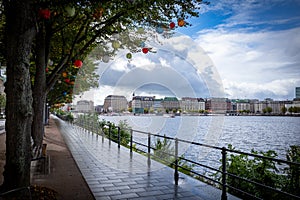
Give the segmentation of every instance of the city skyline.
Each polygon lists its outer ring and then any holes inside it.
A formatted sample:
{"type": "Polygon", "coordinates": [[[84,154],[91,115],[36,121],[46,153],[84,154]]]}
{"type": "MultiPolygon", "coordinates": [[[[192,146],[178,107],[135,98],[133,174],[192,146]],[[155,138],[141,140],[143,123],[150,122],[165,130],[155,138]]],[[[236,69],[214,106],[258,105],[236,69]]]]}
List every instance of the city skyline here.
{"type": "MultiPolygon", "coordinates": [[[[180,97],[174,96],[164,96],[159,97],[153,96],[135,95],[135,94],[130,97],[129,99],[125,96],[116,94],[106,96],[103,100],[104,103],[104,101],[107,97],[112,96],[125,97],[128,103],[134,98],[132,97],[153,97],[153,98],[158,100],[162,100],[165,98],[174,98],[174,97],[178,99],[179,101],[183,99],[184,98],[193,98],[202,99],[204,100],[218,98],[222,98],[230,100],[248,100],[269,101],[294,101],[298,102],[300,101],[298,97],[297,99],[296,96],[292,99],[273,99],[269,97],[266,97],[262,99],[254,98],[256,99],[242,98],[235,98],[217,97],[194,97],[184,96],[180,97]]],[[[92,100],[86,99],[81,99],[76,102],[81,101],[90,101],[92,100]]],[[[95,106],[101,106],[104,104],[95,104],[95,106]]],[[[94,102],[93,100],[92,102],[94,102]]]]}
{"type": "Polygon", "coordinates": [[[115,93],[121,90],[125,93],[139,92],[143,95],[162,96],[170,96],[185,92],[184,88],[191,89],[187,93],[191,96],[200,96],[209,97],[212,87],[207,87],[210,83],[209,70],[214,69],[218,74],[221,84],[216,85],[216,88],[223,88],[225,98],[235,98],[261,99],[265,98],[280,99],[293,99],[295,94],[294,88],[300,85],[300,14],[296,11],[300,10],[300,1],[246,1],[242,2],[235,0],[222,1],[212,0],[210,5],[203,7],[200,17],[189,20],[194,26],[186,28],[176,28],[174,31],[191,37],[194,43],[192,45],[199,47],[195,52],[195,48],[180,50],[184,43],[174,42],[170,52],[166,52],[164,47],[159,47],[156,54],[152,53],[145,54],[139,53],[134,54],[131,63],[125,58],[126,50],[123,51],[108,63],[98,63],[98,68],[100,88],[86,93],[90,100],[104,99],[108,94],[115,93]],[[213,68],[202,68],[202,72],[206,73],[204,77],[197,73],[198,67],[189,62],[186,55],[198,53],[203,50],[200,56],[204,55],[211,60],[213,68]],[[136,85],[134,79],[142,79],[143,75],[153,77],[154,81],[149,81],[136,85]],[[168,69],[161,73],[161,69],[168,69]],[[169,78],[168,74],[173,74],[169,78]]]}

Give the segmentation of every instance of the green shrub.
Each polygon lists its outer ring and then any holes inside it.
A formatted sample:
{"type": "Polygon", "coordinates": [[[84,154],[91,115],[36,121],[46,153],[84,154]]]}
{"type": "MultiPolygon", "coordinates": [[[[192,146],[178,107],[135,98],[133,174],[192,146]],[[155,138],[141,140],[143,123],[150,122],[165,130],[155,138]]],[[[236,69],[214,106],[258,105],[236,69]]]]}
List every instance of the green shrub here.
{"type": "MultiPolygon", "coordinates": [[[[284,188],[284,190],[295,195],[300,196],[300,168],[294,165],[290,164],[289,166],[285,168],[285,172],[287,173],[287,179],[286,184],[284,188]]],[[[288,161],[293,162],[300,163],[300,146],[291,146],[289,150],[288,149],[287,154],[286,156],[288,161]]]]}
{"type": "MultiPolygon", "coordinates": [[[[239,154],[229,154],[226,158],[226,162],[227,172],[246,179],[280,190],[294,194],[299,196],[299,176],[300,172],[298,167],[294,165],[288,165],[284,171],[277,168],[280,164],[280,163],[267,159],[245,155],[239,154]]],[[[227,184],[230,186],[246,192],[251,194],[259,198],[266,199],[289,199],[291,198],[281,194],[252,183],[246,181],[230,175],[227,175],[227,184]]],[[[287,154],[287,159],[290,161],[299,163],[300,159],[300,146],[291,146],[287,154]]],[[[265,152],[262,151],[258,152],[252,149],[251,154],[259,155],[271,158],[276,158],[278,154],[274,151],[270,150],[265,152]]],[[[252,199],[243,193],[228,187],[228,192],[234,195],[243,199],[252,199]]],[[[219,181],[222,179],[221,173],[216,173],[215,175],[219,181]]],[[[232,145],[228,145],[228,149],[233,150],[232,145]]]]}
{"type": "MultiPolygon", "coordinates": [[[[154,148],[153,159],[166,165],[172,168],[175,168],[175,158],[174,154],[175,150],[171,145],[171,141],[164,137],[164,138],[162,141],[158,138],[155,143],[154,146],[154,148]]],[[[183,155],[178,158],[178,171],[188,175],[193,176],[193,173],[190,172],[192,171],[194,166],[193,164],[189,164],[185,159],[184,161],[184,155],[183,155]]]]}

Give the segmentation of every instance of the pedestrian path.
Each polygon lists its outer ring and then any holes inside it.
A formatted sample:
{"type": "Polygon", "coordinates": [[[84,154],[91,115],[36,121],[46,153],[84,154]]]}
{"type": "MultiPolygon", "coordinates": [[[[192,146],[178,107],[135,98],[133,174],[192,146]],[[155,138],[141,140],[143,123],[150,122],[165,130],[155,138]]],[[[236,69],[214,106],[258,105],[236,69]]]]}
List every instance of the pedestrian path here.
{"type": "MultiPolygon", "coordinates": [[[[148,166],[147,157],[134,152],[130,153],[130,150],[121,146],[119,149],[117,144],[106,139],[86,131],[76,126],[74,126],[54,117],[55,120],[81,172],[96,199],[152,199],[156,200],[165,199],[195,199],[212,200],[221,199],[221,191],[211,186],[191,178],[181,173],[178,186],[174,185],[174,171],[170,168],[163,165],[153,160],[148,166]]],[[[228,199],[236,199],[236,198],[228,194],[228,199]]]]}

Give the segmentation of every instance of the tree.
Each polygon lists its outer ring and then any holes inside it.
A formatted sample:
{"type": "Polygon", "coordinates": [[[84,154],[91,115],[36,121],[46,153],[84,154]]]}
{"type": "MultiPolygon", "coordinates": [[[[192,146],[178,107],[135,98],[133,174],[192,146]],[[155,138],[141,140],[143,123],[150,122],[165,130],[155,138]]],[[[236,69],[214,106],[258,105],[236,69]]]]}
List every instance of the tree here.
{"type": "Polygon", "coordinates": [[[4,190],[8,190],[20,187],[24,187],[30,185],[30,179],[31,143],[30,139],[32,116],[32,95],[29,70],[30,64],[30,53],[36,30],[33,13],[29,11],[36,9],[34,9],[32,0],[13,1],[5,0],[3,2],[5,9],[6,24],[5,31],[5,37],[6,53],[5,57],[7,64],[7,80],[5,84],[5,89],[7,101],[6,106],[6,162],[4,174],[4,181],[3,186],[4,190]]]}
{"type": "Polygon", "coordinates": [[[272,108],[270,107],[266,107],[266,111],[267,113],[271,113],[272,112],[272,108]]]}
{"type": "Polygon", "coordinates": [[[285,114],[287,111],[287,109],[284,105],[281,109],[282,114],[285,114]]]}
{"type": "MultiPolygon", "coordinates": [[[[166,0],[160,1],[128,1],[120,0],[99,2],[95,0],[56,0],[48,1],[18,0],[14,1],[3,0],[5,11],[5,58],[7,65],[7,76],[6,89],[7,101],[6,110],[7,114],[6,127],[7,140],[6,145],[6,163],[4,175],[4,191],[18,187],[28,186],[30,182],[31,136],[34,142],[33,146],[40,149],[43,138],[43,110],[47,96],[51,90],[58,87],[57,82],[64,71],[71,71],[76,60],[83,61],[91,50],[100,44],[104,52],[100,56],[103,62],[108,57],[113,55],[119,47],[126,48],[133,52],[141,51],[138,43],[128,40],[120,42],[115,34],[123,33],[132,36],[130,30],[136,30],[142,25],[154,31],[157,27],[168,28],[172,19],[179,19],[180,25],[189,26],[187,19],[192,16],[197,17],[199,9],[203,2],[199,0],[177,1],[166,0]],[[54,64],[50,67],[50,58],[54,64]]],[[[125,40],[132,37],[121,37],[125,40]]]]}
{"type": "Polygon", "coordinates": [[[262,110],[264,114],[266,113],[270,114],[272,112],[272,108],[271,107],[267,107],[262,110]]]}
{"type": "Polygon", "coordinates": [[[299,113],[300,111],[300,107],[292,106],[290,107],[289,107],[288,111],[291,113],[299,113]]]}

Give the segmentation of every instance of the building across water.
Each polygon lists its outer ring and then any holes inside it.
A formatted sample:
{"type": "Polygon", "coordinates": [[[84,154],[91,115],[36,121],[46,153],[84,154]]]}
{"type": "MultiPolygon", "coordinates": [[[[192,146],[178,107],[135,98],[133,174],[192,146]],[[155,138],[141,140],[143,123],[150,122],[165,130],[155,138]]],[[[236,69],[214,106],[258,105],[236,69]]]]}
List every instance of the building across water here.
{"type": "MultiPolygon", "coordinates": [[[[176,97],[171,97],[157,98],[154,96],[138,96],[132,95],[132,99],[128,102],[125,96],[117,95],[109,95],[105,98],[103,106],[97,106],[97,112],[112,113],[131,112],[134,114],[147,114],[182,113],[200,113],[223,114],[233,115],[248,114],[270,114],[275,115],[280,114],[295,113],[294,111],[300,109],[300,87],[295,87],[295,98],[292,100],[274,100],[270,98],[267,98],[263,100],[253,99],[231,99],[219,97],[214,97],[203,99],[204,98],[186,97],[179,99],[176,97]],[[296,107],[297,109],[290,109],[296,107]]],[[[95,111],[96,107],[94,108],[92,102],[84,100],[77,102],[75,111],[80,112],[91,112],[95,111]]]]}

